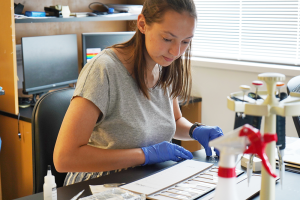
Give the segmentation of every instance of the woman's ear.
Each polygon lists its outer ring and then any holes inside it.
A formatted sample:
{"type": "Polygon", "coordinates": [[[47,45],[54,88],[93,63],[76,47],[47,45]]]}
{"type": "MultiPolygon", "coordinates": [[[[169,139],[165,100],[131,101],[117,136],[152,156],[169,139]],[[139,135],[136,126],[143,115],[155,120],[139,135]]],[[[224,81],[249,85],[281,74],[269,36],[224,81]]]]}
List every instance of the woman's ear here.
{"type": "Polygon", "coordinates": [[[138,17],[137,22],[137,26],[141,33],[144,34],[145,33],[146,25],[145,18],[143,14],[139,14],[138,17]]]}

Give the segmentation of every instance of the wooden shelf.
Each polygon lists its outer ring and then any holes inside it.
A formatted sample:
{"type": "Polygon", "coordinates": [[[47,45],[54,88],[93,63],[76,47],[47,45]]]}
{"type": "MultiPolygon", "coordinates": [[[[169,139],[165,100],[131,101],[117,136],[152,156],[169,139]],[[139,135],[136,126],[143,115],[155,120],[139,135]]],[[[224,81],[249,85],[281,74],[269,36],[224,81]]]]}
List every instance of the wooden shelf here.
{"type": "Polygon", "coordinates": [[[15,19],[15,23],[39,23],[58,22],[72,22],[91,21],[119,21],[124,20],[122,21],[129,20],[137,20],[137,14],[121,13],[119,14],[99,15],[99,16],[79,17],[59,18],[54,17],[44,18],[31,18],[19,19],[15,19]]]}

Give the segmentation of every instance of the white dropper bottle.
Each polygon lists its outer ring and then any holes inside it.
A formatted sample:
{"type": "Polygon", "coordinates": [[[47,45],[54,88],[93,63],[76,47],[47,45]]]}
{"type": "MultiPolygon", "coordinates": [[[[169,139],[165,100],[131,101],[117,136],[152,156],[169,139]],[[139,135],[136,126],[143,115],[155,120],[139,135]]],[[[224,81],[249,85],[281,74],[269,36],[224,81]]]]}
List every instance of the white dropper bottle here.
{"type": "Polygon", "coordinates": [[[55,178],[52,174],[51,171],[51,167],[52,166],[48,165],[47,175],[44,178],[43,193],[44,191],[44,200],[57,200],[57,194],[56,187],[55,178]]]}

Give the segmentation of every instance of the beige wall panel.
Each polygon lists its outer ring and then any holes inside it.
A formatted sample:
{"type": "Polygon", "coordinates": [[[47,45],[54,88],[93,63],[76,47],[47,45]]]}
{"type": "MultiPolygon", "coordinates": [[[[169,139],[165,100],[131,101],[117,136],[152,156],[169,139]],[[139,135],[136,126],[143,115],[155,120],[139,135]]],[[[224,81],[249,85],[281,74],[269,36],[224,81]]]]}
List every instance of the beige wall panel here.
{"type": "Polygon", "coordinates": [[[0,110],[14,114],[18,113],[17,100],[17,83],[16,76],[17,78],[16,65],[16,55],[14,54],[15,50],[15,33],[13,9],[13,1],[3,0],[0,3],[0,24],[1,28],[0,35],[0,86],[2,86],[5,91],[5,95],[0,95],[0,110]]]}

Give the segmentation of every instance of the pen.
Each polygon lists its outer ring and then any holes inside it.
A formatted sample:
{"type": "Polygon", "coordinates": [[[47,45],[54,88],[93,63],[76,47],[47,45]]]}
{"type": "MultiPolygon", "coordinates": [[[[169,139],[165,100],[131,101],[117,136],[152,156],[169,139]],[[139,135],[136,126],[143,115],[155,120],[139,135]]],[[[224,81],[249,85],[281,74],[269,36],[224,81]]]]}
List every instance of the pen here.
{"type": "Polygon", "coordinates": [[[85,191],[83,190],[80,192],[71,199],[72,200],[77,200],[80,195],[85,191]]]}

